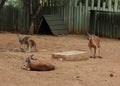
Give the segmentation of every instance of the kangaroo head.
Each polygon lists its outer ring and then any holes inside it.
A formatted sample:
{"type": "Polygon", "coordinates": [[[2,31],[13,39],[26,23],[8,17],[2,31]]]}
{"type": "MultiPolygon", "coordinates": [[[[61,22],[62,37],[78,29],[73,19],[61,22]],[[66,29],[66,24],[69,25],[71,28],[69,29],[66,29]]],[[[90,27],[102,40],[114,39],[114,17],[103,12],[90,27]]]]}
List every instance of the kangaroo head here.
{"type": "Polygon", "coordinates": [[[26,62],[30,63],[30,61],[33,57],[34,55],[33,54],[31,55],[25,59],[25,63],[26,62]]]}
{"type": "Polygon", "coordinates": [[[87,34],[87,39],[90,40],[92,39],[92,35],[88,33],[87,34]]]}

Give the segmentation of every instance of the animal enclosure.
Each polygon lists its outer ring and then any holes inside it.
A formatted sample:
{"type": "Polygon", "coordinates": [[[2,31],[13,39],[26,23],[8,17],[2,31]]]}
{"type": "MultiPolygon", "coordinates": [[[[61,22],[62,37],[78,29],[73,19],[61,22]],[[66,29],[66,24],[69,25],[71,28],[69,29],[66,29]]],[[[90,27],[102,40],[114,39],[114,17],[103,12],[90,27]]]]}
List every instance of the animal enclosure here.
{"type": "MultiPolygon", "coordinates": [[[[120,6],[119,6],[120,1],[118,0],[58,0],[60,1],[54,0],[44,0],[42,9],[39,14],[35,19],[34,21],[35,25],[35,29],[38,29],[39,27],[42,15],[49,15],[62,17],[60,18],[63,19],[64,24],[66,25],[69,32],[70,33],[81,34],[85,34],[89,31],[101,36],[106,37],[120,38],[119,37],[119,26],[117,26],[117,29],[113,29],[116,28],[116,23],[112,23],[113,25],[113,27],[110,27],[104,26],[107,25],[109,26],[111,25],[110,21],[111,22],[115,22],[117,18],[118,20],[119,18],[120,6]],[[90,23],[91,15],[91,10],[96,11],[100,11],[105,14],[103,15],[109,16],[113,16],[109,18],[114,18],[109,20],[110,22],[108,22],[107,23],[107,18],[105,24],[103,24],[103,26],[99,27],[99,30],[97,30],[98,29],[97,25],[101,22],[100,21],[93,24],[90,23]],[[91,29],[91,25],[97,26],[91,29]],[[105,31],[108,31],[106,34],[105,31]],[[114,33],[114,34],[112,33],[113,31],[114,33]],[[96,28],[96,31],[95,30],[96,28]]],[[[30,25],[30,21],[29,17],[30,17],[29,13],[29,9],[24,7],[17,9],[19,8],[17,8],[12,7],[10,11],[9,7],[6,6],[5,5],[0,13],[0,28],[3,30],[10,30],[10,29],[15,30],[17,29],[20,32],[24,33],[28,33],[28,32],[30,25]],[[8,15],[8,12],[11,13],[9,18],[4,16],[8,15]],[[16,11],[11,11],[14,10],[16,9],[16,11]],[[9,19],[10,17],[10,21],[9,19]],[[7,29],[8,27],[9,29],[7,29]],[[6,22],[7,21],[9,22],[6,22]]],[[[103,18],[101,15],[101,19],[103,18]]],[[[119,22],[119,20],[116,21],[119,22]]]]}

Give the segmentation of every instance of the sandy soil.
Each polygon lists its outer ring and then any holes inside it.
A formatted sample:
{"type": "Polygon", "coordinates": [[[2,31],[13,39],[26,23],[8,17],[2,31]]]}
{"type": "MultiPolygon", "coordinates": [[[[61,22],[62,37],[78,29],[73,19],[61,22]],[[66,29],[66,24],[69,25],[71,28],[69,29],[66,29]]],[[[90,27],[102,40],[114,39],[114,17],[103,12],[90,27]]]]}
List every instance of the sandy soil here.
{"type": "Polygon", "coordinates": [[[0,86],[120,86],[120,40],[114,39],[101,38],[101,53],[102,59],[98,58],[95,59],[91,58],[89,60],[83,61],[77,61],[73,62],[69,61],[62,61],[52,60],[51,58],[51,54],[57,52],[65,51],[78,50],[83,50],[88,51],[88,49],[87,45],[88,41],[85,36],[79,35],[74,35],[54,36],[42,35],[38,35],[30,36],[36,41],[37,45],[38,52],[29,52],[31,53],[25,52],[20,52],[12,51],[13,49],[18,48],[19,48],[19,43],[16,34],[6,33],[0,33],[0,86]],[[24,63],[23,64],[23,59],[32,54],[41,60],[44,60],[53,64],[56,66],[56,70],[52,71],[39,72],[37,71],[29,71],[21,69],[21,67],[24,63]]]}

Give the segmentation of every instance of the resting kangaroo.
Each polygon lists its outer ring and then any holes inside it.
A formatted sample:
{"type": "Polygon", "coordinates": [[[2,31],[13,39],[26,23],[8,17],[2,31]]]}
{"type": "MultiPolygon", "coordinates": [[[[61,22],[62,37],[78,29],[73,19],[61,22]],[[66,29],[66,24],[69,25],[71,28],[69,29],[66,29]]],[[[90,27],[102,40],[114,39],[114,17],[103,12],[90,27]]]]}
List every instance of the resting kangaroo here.
{"type": "Polygon", "coordinates": [[[33,55],[31,55],[25,59],[26,64],[27,62],[27,68],[28,66],[29,70],[34,71],[46,71],[55,70],[55,67],[49,63],[41,62],[37,63],[39,62],[36,63],[33,63],[31,60],[33,59],[34,61],[33,55]]]}
{"type": "Polygon", "coordinates": [[[89,39],[88,45],[90,52],[91,56],[90,54],[90,57],[95,58],[96,58],[96,52],[98,47],[99,49],[99,58],[100,56],[100,38],[98,36],[94,35],[87,34],[88,36],[88,41],[89,39]],[[94,53],[92,53],[92,48],[94,48],[94,53]]]}

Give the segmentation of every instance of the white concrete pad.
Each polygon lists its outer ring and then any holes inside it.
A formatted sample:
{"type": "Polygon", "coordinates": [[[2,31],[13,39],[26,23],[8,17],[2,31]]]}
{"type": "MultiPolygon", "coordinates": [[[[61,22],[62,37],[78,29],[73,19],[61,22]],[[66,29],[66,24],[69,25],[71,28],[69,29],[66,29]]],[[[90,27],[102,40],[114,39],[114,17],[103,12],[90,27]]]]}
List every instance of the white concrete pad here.
{"type": "Polygon", "coordinates": [[[63,60],[70,61],[74,61],[87,60],[89,56],[88,57],[88,53],[84,51],[69,51],[65,52],[53,53],[52,56],[53,59],[57,59],[62,61],[63,60]]]}

